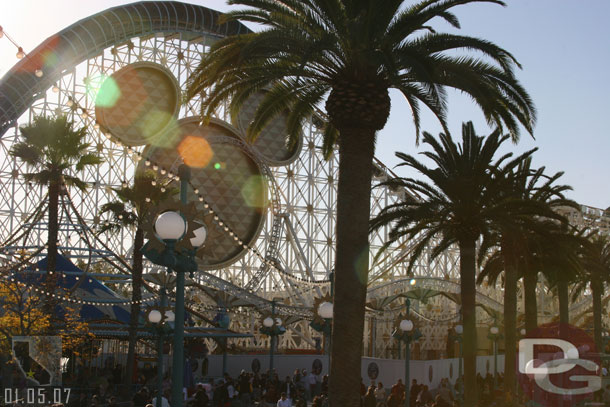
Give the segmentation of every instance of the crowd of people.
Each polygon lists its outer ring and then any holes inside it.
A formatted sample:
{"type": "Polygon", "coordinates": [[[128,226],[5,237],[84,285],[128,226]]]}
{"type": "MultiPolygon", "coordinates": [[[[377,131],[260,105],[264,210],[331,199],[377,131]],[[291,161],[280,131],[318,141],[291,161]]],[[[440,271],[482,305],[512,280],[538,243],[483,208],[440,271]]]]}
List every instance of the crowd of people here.
{"type": "MultiPolygon", "coordinates": [[[[448,379],[442,379],[439,387],[432,392],[427,385],[419,385],[415,379],[411,383],[409,390],[409,396],[410,406],[417,407],[451,407],[459,405],[458,387],[451,386],[448,379]]],[[[362,407],[396,407],[403,406],[405,401],[406,387],[402,380],[398,378],[398,381],[387,391],[382,382],[372,382],[368,388],[361,382],[361,387],[362,407]]]]}
{"type": "MultiPolygon", "coordinates": [[[[243,371],[235,378],[226,373],[220,378],[203,380],[188,389],[186,406],[193,407],[306,407],[310,406],[323,407],[328,406],[328,376],[314,373],[308,373],[306,369],[296,369],[292,375],[280,378],[275,370],[262,374],[243,371]]],[[[64,377],[64,384],[74,390],[67,403],[68,407],[157,407],[157,376],[149,377],[144,373],[134,386],[137,390],[126,388],[116,376],[114,369],[99,369],[95,373],[84,372],[78,375],[68,375],[64,377]]],[[[167,374],[162,381],[162,390],[161,407],[171,407],[171,378],[167,374]]]]}
{"type": "MultiPolygon", "coordinates": [[[[317,407],[324,407],[328,405],[328,375],[322,376],[302,370],[297,369],[292,376],[287,376],[282,380],[275,370],[263,374],[251,373],[242,370],[238,377],[233,378],[226,372],[223,377],[215,380],[206,381],[196,384],[193,390],[189,393],[186,405],[192,407],[249,407],[253,406],[270,407],[306,407],[310,405],[317,407]]],[[[142,387],[133,397],[133,407],[146,407],[150,404],[156,407],[156,394],[152,394],[147,387],[142,387]]],[[[162,407],[167,407],[171,405],[169,385],[163,391],[162,407]]]]}
{"type": "MultiPolygon", "coordinates": [[[[304,369],[296,369],[293,374],[281,378],[275,370],[264,373],[242,372],[235,378],[226,373],[223,377],[203,380],[188,389],[186,407],[328,407],[329,376],[304,369]]],[[[74,390],[68,402],[68,407],[157,407],[157,397],[156,376],[145,370],[135,392],[121,385],[121,370],[119,366],[92,372],[81,371],[78,375],[68,375],[64,377],[64,385],[74,390]]],[[[408,394],[410,407],[461,407],[462,383],[461,377],[452,384],[448,378],[443,378],[438,385],[431,388],[412,379],[408,391],[401,379],[387,387],[380,381],[371,381],[368,387],[361,381],[360,395],[362,407],[402,407],[408,394]]],[[[478,407],[526,406],[528,400],[539,399],[528,388],[534,388],[534,383],[521,383],[518,391],[504,391],[503,376],[500,372],[494,381],[493,375],[477,376],[477,385],[479,397],[478,407]]],[[[168,374],[162,382],[161,407],[171,407],[171,381],[168,374]]],[[[610,384],[595,394],[595,399],[610,407],[610,384]]]]}
{"type": "MultiPolygon", "coordinates": [[[[281,378],[275,370],[264,373],[256,373],[243,371],[235,378],[226,373],[222,378],[210,379],[197,383],[188,392],[186,406],[193,407],[328,407],[328,376],[309,372],[305,369],[296,369],[292,375],[281,378]]],[[[436,388],[431,388],[414,380],[409,384],[410,407],[452,407],[459,406],[462,380],[458,379],[453,385],[445,377],[436,388]]],[[[361,406],[366,407],[398,407],[404,405],[406,387],[400,378],[387,389],[381,381],[372,381],[368,387],[361,380],[361,406]]],[[[117,395],[110,391],[112,387],[98,386],[93,389],[93,395],[79,397],[73,407],[123,407],[120,402],[117,406],[117,395]]],[[[479,375],[477,380],[480,391],[481,406],[503,406],[497,400],[502,399],[501,389],[502,375],[499,375],[497,386],[493,384],[493,376],[488,375],[484,378],[479,375]]],[[[157,407],[157,391],[154,385],[156,377],[142,385],[130,400],[122,398],[134,407],[157,407]]],[[[168,375],[163,381],[161,407],[171,407],[171,382],[168,375]]]]}

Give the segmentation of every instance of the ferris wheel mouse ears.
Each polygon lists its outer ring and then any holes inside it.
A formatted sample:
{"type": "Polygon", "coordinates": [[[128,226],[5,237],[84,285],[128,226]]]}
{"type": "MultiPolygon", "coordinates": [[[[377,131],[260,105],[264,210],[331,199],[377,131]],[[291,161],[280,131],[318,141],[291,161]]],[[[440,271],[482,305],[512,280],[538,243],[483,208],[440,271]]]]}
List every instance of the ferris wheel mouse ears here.
{"type": "Polygon", "coordinates": [[[148,62],[137,62],[125,66],[108,76],[102,75],[97,81],[100,85],[92,87],[95,99],[95,110],[96,120],[104,132],[108,134],[115,140],[129,146],[140,146],[154,143],[160,137],[176,122],[180,109],[180,85],[170,70],[159,64],[148,62]]]}
{"type": "Polygon", "coordinates": [[[302,136],[299,137],[296,143],[289,143],[287,128],[288,113],[285,111],[276,116],[261,132],[254,142],[248,141],[246,136],[248,127],[253,120],[257,109],[266,95],[266,91],[262,90],[249,96],[243,103],[236,117],[232,117],[232,123],[234,127],[238,129],[239,134],[243,141],[250,145],[265,163],[270,166],[284,166],[290,164],[299,156],[302,146],[302,136]]]}
{"type": "MultiPolygon", "coordinates": [[[[180,85],[170,70],[160,64],[149,62],[137,62],[125,66],[109,76],[103,76],[97,80],[100,86],[94,87],[95,101],[95,112],[97,122],[104,131],[117,141],[129,146],[138,146],[157,143],[162,136],[175,124],[180,110],[180,85]]],[[[270,166],[285,166],[294,161],[300,153],[302,145],[302,136],[294,143],[289,142],[287,132],[288,112],[282,112],[267,125],[253,143],[248,142],[246,136],[247,128],[254,118],[257,109],[264,98],[267,91],[260,91],[251,95],[244,101],[238,114],[232,119],[232,124],[238,131],[239,137],[253,149],[260,159],[270,166]]]]}

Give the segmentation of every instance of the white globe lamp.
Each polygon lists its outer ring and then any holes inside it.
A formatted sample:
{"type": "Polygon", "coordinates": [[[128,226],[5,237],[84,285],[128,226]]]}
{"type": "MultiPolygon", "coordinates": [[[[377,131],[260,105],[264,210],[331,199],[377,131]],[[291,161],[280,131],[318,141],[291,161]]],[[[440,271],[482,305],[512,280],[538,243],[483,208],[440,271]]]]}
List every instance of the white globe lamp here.
{"type": "Polygon", "coordinates": [[[205,226],[201,226],[193,231],[195,237],[191,238],[190,242],[194,248],[198,248],[202,246],[204,243],[206,239],[207,235],[207,230],[205,226]]]}
{"type": "Polygon", "coordinates": [[[183,217],[179,213],[172,211],[162,213],[158,216],[155,222],[155,231],[162,240],[178,240],[183,237],[186,232],[187,227],[183,217]]]}
{"type": "Polygon", "coordinates": [[[323,318],[325,319],[329,319],[333,318],[333,312],[334,306],[333,308],[333,303],[324,301],[318,307],[318,315],[323,318]]]}
{"type": "Polygon", "coordinates": [[[402,331],[406,333],[412,331],[414,326],[413,322],[409,320],[406,319],[401,321],[399,327],[401,330],[402,331]]]}
{"type": "Polygon", "coordinates": [[[173,311],[169,310],[168,309],[165,313],[165,317],[168,322],[174,322],[175,320],[175,315],[173,311]]]}
{"type": "Polygon", "coordinates": [[[455,332],[459,335],[461,335],[463,332],[463,326],[461,325],[457,325],[455,328],[455,332]]]}
{"type": "Polygon", "coordinates": [[[493,335],[497,335],[499,332],[499,328],[495,326],[492,326],[490,329],[490,333],[493,335]]]}
{"type": "Polygon", "coordinates": [[[263,325],[268,328],[271,328],[273,326],[274,322],[273,318],[269,317],[268,317],[263,320],[263,325]]]}
{"type": "Polygon", "coordinates": [[[160,322],[162,318],[161,312],[157,310],[151,310],[148,315],[148,319],[151,323],[156,324],[160,322]]]}

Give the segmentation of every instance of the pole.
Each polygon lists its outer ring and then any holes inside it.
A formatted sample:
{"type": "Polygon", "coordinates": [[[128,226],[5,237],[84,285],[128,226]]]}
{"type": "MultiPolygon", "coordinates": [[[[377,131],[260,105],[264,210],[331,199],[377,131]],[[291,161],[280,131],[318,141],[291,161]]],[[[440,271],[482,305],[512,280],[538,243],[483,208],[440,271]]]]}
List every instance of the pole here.
{"type": "MultiPolygon", "coordinates": [[[[162,387],[163,375],[163,354],[164,334],[160,325],[158,330],[157,347],[158,356],[157,365],[157,389],[158,387],[157,401],[156,403],[157,407],[162,407],[162,401],[163,391],[162,387]]],[[[161,297],[160,304],[162,311],[167,306],[166,289],[162,285],[161,290],[161,297]]]]}
{"type": "Polygon", "coordinates": [[[496,389],[497,385],[497,336],[494,335],[494,390],[496,389]]]}
{"type": "Polygon", "coordinates": [[[223,376],[226,372],[227,374],[227,338],[223,338],[223,349],[222,366],[223,376]]]}
{"type": "Polygon", "coordinates": [[[462,339],[461,334],[458,339],[459,349],[459,369],[458,374],[459,386],[459,390],[460,404],[462,404],[463,398],[463,387],[464,385],[462,375],[463,375],[462,358],[463,357],[462,352],[462,339]]]}
{"type": "MultiPolygon", "coordinates": [[[[405,407],[409,407],[410,403],[410,340],[411,338],[409,333],[405,332],[405,376],[405,404],[404,402],[405,407]]],[[[405,302],[406,306],[406,318],[409,319],[410,309],[410,300],[408,297],[405,302]]]]}
{"type": "Polygon", "coordinates": [[[405,342],[406,346],[405,367],[405,404],[404,402],[405,407],[410,407],[410,337],[405,342]]]}
{"type": "MultiPolygon", "coordinates": [[[[269,368],[270,372],[273,370],[274,360],[274,356],[275,336],[275,332],[271,332],[270,346],[270,350],[269,354],[270,354],[269,368]]],[[[274,300],[271,302],[272,306],[271,316],[274,321],[274,327],[275,325],[275,302],[274,300]]]]}
{"type": "MultiPolygon", "coordinates": [[[[171,401],[172,407],[183,407],[183,379],[184,338],[184,299],[185,277],[183,272],[177,271],[176,286],[175,321],[174,343],[172,385],[172,399],[171,401]]],[[[184,164],[179,167],[179,174],[181,182],[180,191],[181,202],[186,205],[188,183],[190,179],[190,168],[184,164]]]]}
{"type": "MultiPolygon", "coordinates": [[[[328,345],[327,352],[329,360],[329,367],[330,365],[331,350],[332,344],[332,319],[331,321],[326,322],[330,324],[330,333],[327,334],[328,345]]],[[[330,272],[329,274],[330,286],[330,295],[333,305],[333,311],[334,309],[334,272],[330,272]]],[[[334,318],[334,313],[333,315],[333,320],[334,318]]],[[[326,343],[325,346],[326,348],[326,343]]]]}

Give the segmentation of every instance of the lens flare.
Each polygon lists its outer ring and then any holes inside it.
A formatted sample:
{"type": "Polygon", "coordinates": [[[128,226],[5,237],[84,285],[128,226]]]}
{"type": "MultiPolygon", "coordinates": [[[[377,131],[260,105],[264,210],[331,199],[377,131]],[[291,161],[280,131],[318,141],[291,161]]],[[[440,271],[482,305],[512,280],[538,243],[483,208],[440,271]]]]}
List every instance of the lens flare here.
{"type": "Polygon", "coordinates": [[[99,76],[101,77],[92,78],[87,85],[87,92],[95,96],[95,102],[96,106],[105,107],[113,107],[121,96],[121,91],[116,81],[111,77],[107,77],[99,76]]]}
{"type": "Polygon", "coordinates": [[[214,155],[211,147],[207,140],[201,137],[190,135],[186,135],[177,147],[178,152],[186,165],[195,168],[203,168],[207,166],[214,155]]]}
{"type": "Polygon", "coordinates": [[[367,248],[360,253],[356,259],[354,266],[355,271],[359,280],[363,284],[367,283],[368,276],[369,254],[367,248]]]}
{"type": "Polygon", "coordinates": [[[243,185],[241,189],[241,194],[244,200],[248,206],[255,208],[264,208],[266,204],[265,183],[265,179],[261,176],[256,175],[249,177],[243,185]]]}
{"type": "MultiPolygon", "coordinates": [[[[173,149],[177,148],[177,146],[181,138],[182,134],[178,126],[173,125],[168,128],[164,133],[153,138],[148,140],[148,143],[156,147],[173,149]]],[[[174,122],[176,121],[174,117],[170,118],[174,122]]]]}
{"type": "Polygon", "coordinates": [[[42,53],[42,59],[43,65],[45,69],[49,70],[57,65],[59,61],[59,57],[57,53],[55,51],[47,50],[42,53]]]}
{"type": "Polygon", "coordinates": [[[136,123],[142,136],[147,140],[147,144],[161,144],[165,147],[172,145],[173,138],[170,136],[163,137],[163,141],[159,143],[154,143],[155,139],[159,136],[159,129],[164,127],[169,123],[176,123],[174,118],[169,112],[161,111],[155,109],[147,112],[138,119],[136,123]]]}

